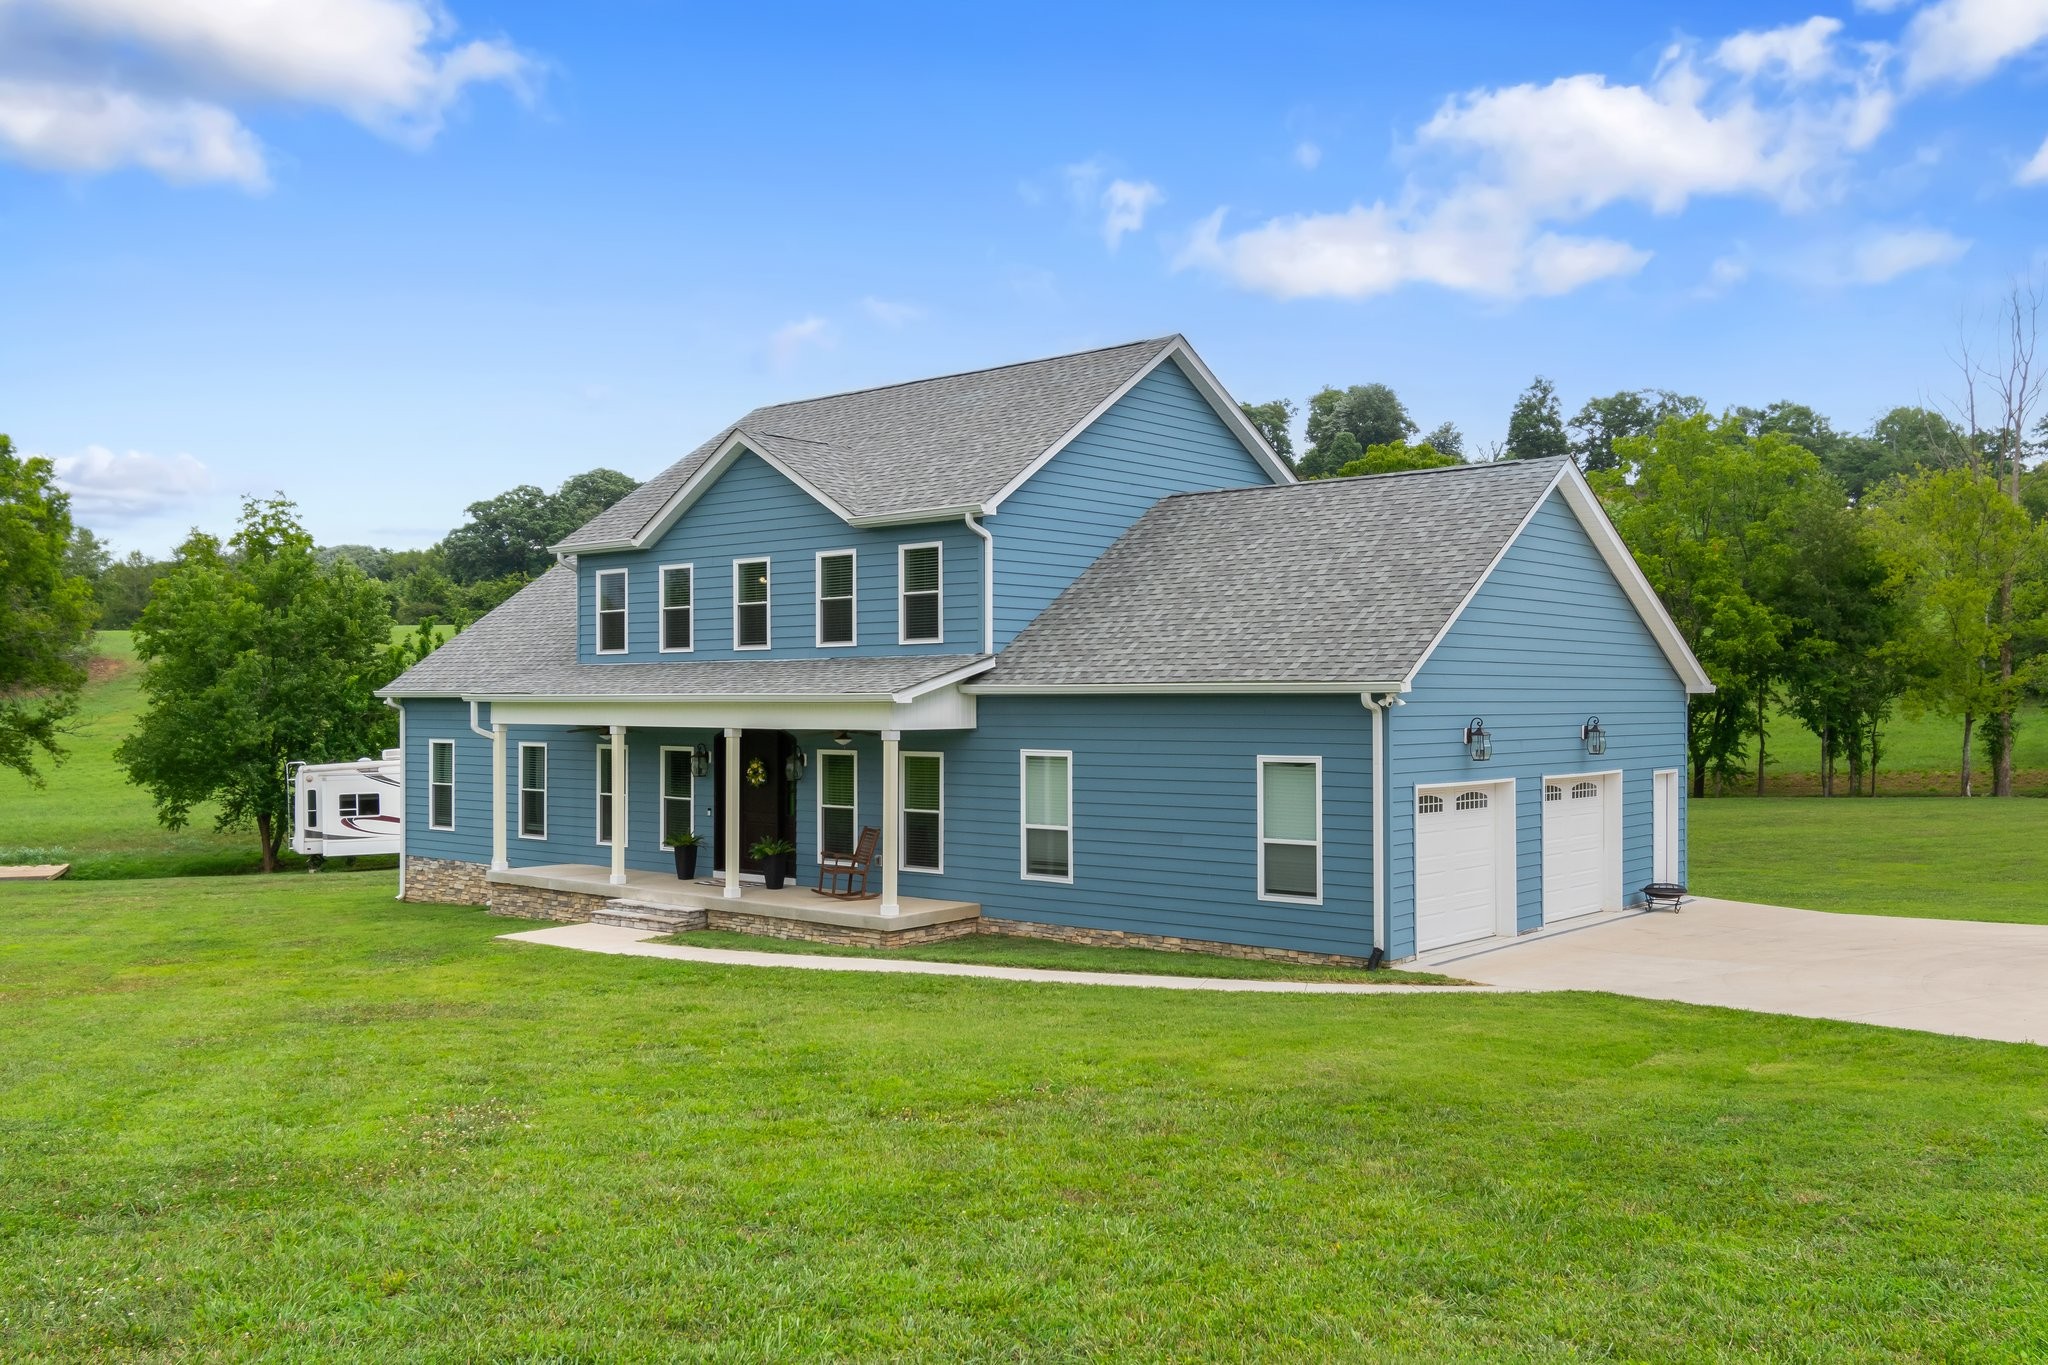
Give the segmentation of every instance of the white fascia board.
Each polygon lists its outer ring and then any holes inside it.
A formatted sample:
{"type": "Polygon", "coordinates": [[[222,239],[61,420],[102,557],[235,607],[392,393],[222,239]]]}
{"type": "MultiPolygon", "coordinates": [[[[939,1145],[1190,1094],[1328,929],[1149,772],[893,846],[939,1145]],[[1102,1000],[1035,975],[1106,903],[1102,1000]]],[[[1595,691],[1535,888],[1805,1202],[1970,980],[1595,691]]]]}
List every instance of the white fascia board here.
{"type": "Polygon", "coordinates": [[[995,666],[995,657],[988,657],[911,686],[892,695],[892,700],[899,704],[906,704],[922,696],[978,675],[995,666]]]}
{"type": "Polygon", "coordinates": [[[1488,580],[1554,492],[1561,492],[1570,508],[1691,695],[1712,692],[1715,688],[1657,597],[1573,461],[1566,461],[1509,535],[1414,664],[1400,690],[1407,691],[1488,580]]]}
{"type": "Polygon", "coordinates": [[[849,518],[848,524],[857,528],[881,528],[938,521],[957,521],[964,517],[985,515],[981,504],[964,504],[959,506],[922,509],[849,518]]]}
{"type": "Polygon", "coordinates": [[[964,684],[961,691],[976,695],[1222,695],[1349,694],[1404,692],[1410,689],[1405,681],[1312,681],[1199,682],[1127,684],[964,684]]]}

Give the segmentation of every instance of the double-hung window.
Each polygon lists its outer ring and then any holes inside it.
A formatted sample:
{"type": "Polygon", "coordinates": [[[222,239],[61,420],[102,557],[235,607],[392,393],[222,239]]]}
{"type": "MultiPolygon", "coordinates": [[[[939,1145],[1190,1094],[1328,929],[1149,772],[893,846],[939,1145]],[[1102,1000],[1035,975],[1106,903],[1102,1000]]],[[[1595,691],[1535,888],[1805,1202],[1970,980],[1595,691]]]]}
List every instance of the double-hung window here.
{"type": "Polygon", "coordinates": [[[453,740],[431,740],[429,747],[429,828],[436,830],[452,830],[454,826],[454,780],[455,746],[453,740]]]}
{"type": "Polygon", "coordinates": [[[596,652],[601,654],[624,653],[627,649],[627,601],[628,579],[627,570],[602,570],[596,574],[597,619],[596,626],[596,652]]]}
{"type": "Polygon", "coordinates": [[[608,741],[597,745],[596,756],[597,771],[596,776],[596,843],[609,846],[614,840],[615,813],[613,759],[613,747],[608,741]]]}
{"type": "Polygon", "coordinates": [[[899,547],[899,643],[935,643],[943,640],[941,604],[942,575],[941,545],[934,543],[899,547]]]}
{"type": "Polygon", "coordinates": [[[519,836],[524,838],[545,840],[547,836],[547,752],[545,743],[520,743],[519,748],[519,836]]]}
{"type": "Polygon", "coordinates": [[[1316,757],[1263,757],[1258,758],[1259,894],[1261,899],[1312,902],[1321,901],[1322,845],[1321,808],[1321,759],[1316,757]]]}
{"type": "Polygon", "coordinates": [[[664,566],[660,570],[659,649],[664,652],[686,652],[693,649],[693,566],[685,564],[664,566]]]}
{"type": "Polygon", "coordinates": [[[905,753],[901,755],[902,771],[901,853],[899,867],[904,870],[939,873],[943,871],[943,756],[935,753],[905,753]]]}
{"type": "Polygon", "coordinates": [[[734,561],[734,649],[767,649],[770,642],[770,561],[764,558],[734,561]]]}
{"type": "Polygon", "coordinates": [[[834,552],[820,552],[816,557],[816,643],[819,647],[852,645],[856,643],[855,585],[856,554],[853,550],[834,552]]]}
{"type": "Polygon", "coordinates": [[[693,830],[693,784],[692,751],[687,748],[665,748],[661,751],[662,763],[662,839],[665,844],[673,837],[693,830]]]}
{"type": "Polygon", "coordinates": [[[851,751],[823,750],[819,752],[818,813],[818,846],[821,851],[849,854],[855,850],[857,839],[857,755],[851,751]]]}
{"type": "Polygon", "coordinates": [[[1027,880],[1073,881],[1071,794],[1071,751],[1024,751],[1021,756],[1022,843],[1021,874],[1027,880]]]}

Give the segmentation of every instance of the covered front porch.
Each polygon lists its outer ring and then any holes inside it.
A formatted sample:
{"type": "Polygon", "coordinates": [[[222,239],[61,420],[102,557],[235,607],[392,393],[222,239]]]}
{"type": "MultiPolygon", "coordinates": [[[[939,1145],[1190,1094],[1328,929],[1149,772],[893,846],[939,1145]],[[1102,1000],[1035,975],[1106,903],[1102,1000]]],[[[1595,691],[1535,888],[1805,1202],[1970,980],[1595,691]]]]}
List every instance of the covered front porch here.
{"type": "Polygon", "coordinates": [[[831,930],[873,934],[883,941],[937,937],[945,926],[971,933],[981,912],[978,903],[907,896],[901,897],[893,912],[883,913],[878,899],[844,900],[819,895],[807,884],[771,889],[756,883],[742,882],[737,896],[729,895],[723,878],[678,879],[674,876],[628,867],[618,881],[609,867],[585,864],[556,864],[490,871],[487,880],[494,887],[514,887],[629,903],[632,907],[669,908],[679,912],[703,912],[709,927],[745,927],[731,922],[737,917],[784,923],[784,937],[831,938],[831,930]]]}

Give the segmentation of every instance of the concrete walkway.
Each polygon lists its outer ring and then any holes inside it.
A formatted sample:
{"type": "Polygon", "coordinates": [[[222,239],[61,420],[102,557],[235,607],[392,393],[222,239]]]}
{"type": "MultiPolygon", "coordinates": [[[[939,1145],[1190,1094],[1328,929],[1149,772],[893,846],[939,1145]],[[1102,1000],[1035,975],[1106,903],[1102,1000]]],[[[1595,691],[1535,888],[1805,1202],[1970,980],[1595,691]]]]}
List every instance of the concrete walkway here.
{"type": "Polygon", "coordinates": [[[1411,965],[1518,990],[1584,990],[1914,1029],[2002,1041],[2048,1043],[2048,926],[1825,913],[1709,899],[1689,901],[1681,912],[1600,915],[1511,941],[1491,941],[1434,951],[1411,965]]]}
{"type": "Polygon", "coordinates": [[[1406,985],[1220,978],[1056,970],[871,957],[847,957],[703,948],[647,941],[657,936],[641,930],[583,923],[501,935],[504,940],[621,955],[653,957],[715,965],[846,972],[925,975],[1075,985],[1228,992],[1348,995],[1437,993],[1472,993],[1488,987],[1406,985]]]}

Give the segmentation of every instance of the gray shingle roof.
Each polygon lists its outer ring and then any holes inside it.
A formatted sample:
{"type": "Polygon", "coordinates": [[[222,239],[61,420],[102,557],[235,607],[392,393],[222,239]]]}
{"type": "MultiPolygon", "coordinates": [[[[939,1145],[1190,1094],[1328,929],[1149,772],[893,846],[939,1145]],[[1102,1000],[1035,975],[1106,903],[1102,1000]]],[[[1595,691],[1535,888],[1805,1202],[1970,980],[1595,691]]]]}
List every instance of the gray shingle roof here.
{"type": "Polygon", "coordinates": [[[571,535],[556,548],[569,552],[628,541],[646,527],[675,493],[734,435],[792,469],[858,519],[982,504],[992,498],[1052,445],[1179,338],[1166,337],[995,368],[757,408],[571,535]]]}
{"type": "Polygon", "coordinates": [[[558,565],[378,692],[380,696],[551,696],[664,697],[691,696],[872,696],[896,693],[976,662],[974,655],[929,655],[769,660],[716,660],[621,664],[580,663],[577,659],[576,576],[574,569],[558,565]]]}
{"type": "Polygon", "coordinates": [[[1558,474],[1563,462],[1554,458],[1171,496],[1153,507],[999,654],[995,669],[975,680],[976,688],[1395,681],[1404,678],[1558,474]]]}

